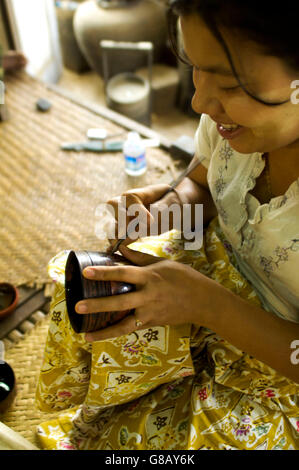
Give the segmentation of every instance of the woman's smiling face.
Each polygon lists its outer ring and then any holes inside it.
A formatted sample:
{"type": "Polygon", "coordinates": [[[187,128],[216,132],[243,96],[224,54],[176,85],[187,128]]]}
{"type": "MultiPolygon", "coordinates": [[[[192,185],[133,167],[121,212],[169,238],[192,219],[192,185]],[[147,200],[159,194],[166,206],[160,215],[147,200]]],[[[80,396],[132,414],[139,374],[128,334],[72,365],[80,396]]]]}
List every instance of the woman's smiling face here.
{"type": "MultiPolygon", "coordinates": [[[[180,18],[185,53],[193,67],[193,79],[196,90],[192,102],[193,109],[200,114],[208,114],[217,124],[237,124],[241,127],[230,140],[230,146],[240,153],[268,152],[284,148],[288,146],[299,146],[299,105],[292,103],[291,96],[294,91],[291,87],[291,83],[299,77],[299,69],[297,75],[291,72],[279,58],[263,54],[253,42],[245,42],[241,37],[227,32],[221,31],[230,51],[235,67],[242,82],[248,91],[259,98],[268,102],[283,102],[284,104],[276,106],[268,106],[258,102],[248,95],[239,85],[237,80],[234,76],[224,49],[198,15],[192,14],[180,18]]],[[[223,131],[222,127],[218,126],[219,132],[223,131]]]]}

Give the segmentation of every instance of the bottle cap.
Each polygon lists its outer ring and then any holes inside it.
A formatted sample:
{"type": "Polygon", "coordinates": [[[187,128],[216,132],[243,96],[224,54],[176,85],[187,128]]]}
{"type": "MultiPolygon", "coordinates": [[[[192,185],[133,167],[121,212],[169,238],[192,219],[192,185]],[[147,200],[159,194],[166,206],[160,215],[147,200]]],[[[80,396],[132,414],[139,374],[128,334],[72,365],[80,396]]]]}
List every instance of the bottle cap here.
{"type": "Polygon", "coordinates": [[[133,141],[138,141],[138,143],[141,139],[140,136],[138,132],[132,131],[134,132],[129,132],[128,135],[128,140],[133,141]]]}

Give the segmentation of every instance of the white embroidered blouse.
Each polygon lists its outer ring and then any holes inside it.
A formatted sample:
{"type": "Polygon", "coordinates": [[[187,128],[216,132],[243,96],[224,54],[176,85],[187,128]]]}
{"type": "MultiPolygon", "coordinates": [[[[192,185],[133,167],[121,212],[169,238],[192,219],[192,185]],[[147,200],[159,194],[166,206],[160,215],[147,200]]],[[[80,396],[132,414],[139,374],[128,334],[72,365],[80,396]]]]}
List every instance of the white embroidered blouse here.
{"type": "Polygon", "coordinates": [[[241,154],[231,148],[228,141],[222,138],[218,132],[214,122],[208,115],[202,115],[195,137],[196,157],[202,159],[202,163],[208,170],[208,182],[211,194],[218,211],[220,226],[226,238],[224,244],[228,251],[232,251],[237,262],[237,268],[242,274],[253,286],[265,309],[274,313],[283,318],[299,323],[299,177],[292,183],[284,195],[271,199],[268,204],[260,204],[256,197],[249,193],[254,187],[257,179],[263,171],[265,164],[262,153],[241,154]]]}

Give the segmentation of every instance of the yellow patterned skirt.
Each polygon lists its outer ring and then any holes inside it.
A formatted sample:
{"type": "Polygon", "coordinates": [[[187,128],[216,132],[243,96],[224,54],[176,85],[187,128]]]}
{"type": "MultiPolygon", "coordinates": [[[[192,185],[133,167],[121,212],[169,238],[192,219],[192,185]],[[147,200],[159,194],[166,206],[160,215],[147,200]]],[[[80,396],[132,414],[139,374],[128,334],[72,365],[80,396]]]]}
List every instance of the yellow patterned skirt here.
{"type": "MultiPolygon", "coordinates": [[[[299,449],[299,386],[279,375],[271,368],[239,350],[207,329],[185,324],[178,327],[166,326],[153,327],[111,340],[87,343],[83,334],[77,334],[71,329],[66,310],[64,283],[64,269],[68,252],[62,252],[49,263],[49,273],[56,285],[51,305],[51,319],[36,396],[38,407],[44,411],[64,410],[58,419],[43,423],[36,430],[41,447],[45,449],[116,450],[133,450],[266,449],[299,449]]],[[[205,231],[203,247],[197,251],[183,251],[183,240],[178,240],[173,232],[132,244],[134,249],[188,264],[249,301],[259,305],[259,300],[252,287],[238,272],[229,246],[223,237],[216,217],[205,231]]]]}

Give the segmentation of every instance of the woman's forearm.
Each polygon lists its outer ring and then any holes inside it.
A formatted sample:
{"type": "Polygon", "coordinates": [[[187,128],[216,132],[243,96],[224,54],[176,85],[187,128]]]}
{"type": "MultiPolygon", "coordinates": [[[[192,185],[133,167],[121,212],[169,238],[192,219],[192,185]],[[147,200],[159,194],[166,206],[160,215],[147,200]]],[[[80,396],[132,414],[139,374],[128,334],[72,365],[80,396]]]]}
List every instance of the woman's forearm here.
{"type": "Polygon", "coordinates": [[[292,363],[291,356],[293,351],[290,346],[294,340],[299,340],[299,325],[295,323],[285,320],[254,305],[234,294],[219,284],[217,295],[211,295],[211,303],[207,317],[206,326],[213,331],[236,347],[268,365],[278,372],[294,381],[295,383],[299,383],[299,365],[292,363]]]}
{"type": "MultiPolygon", "coordinates": [[[[203,204],[203,227],[207,226],[211,219],[217,215],[217,211],[210,193],[207,189],[187,177],[180,183],[175,192],[172,192],[152,205],[158,208],[164,205],[168,207],[174,204],[179,204],[181,207],[185,204],[191,204],[191,227],[195,227],[195,204],[203,204]]],[[[170,214],[170,228],[173,228],[172,214],[170,214]]]]}
{"type": "MultiPolygon", "coordinates": [[[[194,207],[197,204],[203,204],[203,225],[206,226],[217,214],[217,210],[216,208],[210,192],[205,188],[191,179],[186,177],[178,187],[177,191],[180,196],[182,201],[184,202],[186,201],[194,207]]],[[[194,210],[192,215],[194,218],[194,210]]]]}

